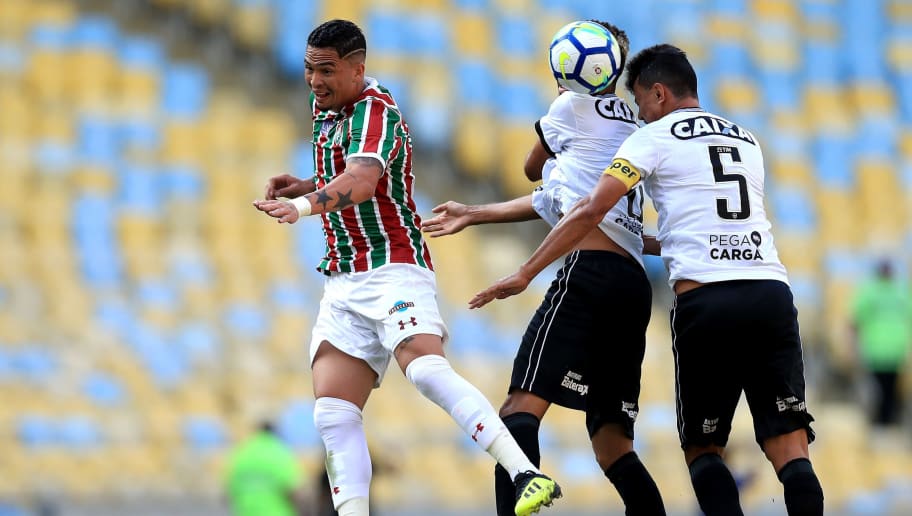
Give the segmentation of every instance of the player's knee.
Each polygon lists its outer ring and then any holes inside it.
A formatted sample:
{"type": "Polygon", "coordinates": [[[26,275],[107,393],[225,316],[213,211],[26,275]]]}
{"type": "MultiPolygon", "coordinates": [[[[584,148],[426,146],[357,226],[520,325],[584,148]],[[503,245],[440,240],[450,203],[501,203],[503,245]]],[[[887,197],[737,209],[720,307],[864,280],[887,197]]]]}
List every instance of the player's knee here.
{"type": "Polygon", "coordinates": [[[818,478],[809,460],[805,458],[797,458],[788,463],[779,470],[778,476],[784,487],[784,496],[788,514],[792,516],[815,516],[823,514],[823,507],[824,495],[818,478]]]}
{"type": "Polygon", "coordinates": [[[326,397],[321,397],[316,400],[314,408],[313,417],[314,423],[316,428],[321,435],[331,432],[336,429],[363,425],[362,411],[354,404],[350,402],[336,398],[326,397]]]}

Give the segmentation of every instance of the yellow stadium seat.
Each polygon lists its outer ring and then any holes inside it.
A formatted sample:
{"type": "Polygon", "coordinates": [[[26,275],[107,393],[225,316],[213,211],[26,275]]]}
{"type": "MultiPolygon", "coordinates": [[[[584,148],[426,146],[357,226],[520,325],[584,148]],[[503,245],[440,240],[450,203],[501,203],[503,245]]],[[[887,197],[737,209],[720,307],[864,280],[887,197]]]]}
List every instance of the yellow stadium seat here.
{"type": "Polygon", "coordinates": [[[816,235],[781,231],[775,234],[775,243],[780,259],[789,271],[799,274],[809,274],[820,270],[821,264],[820,259],[821,243],[816,235]]]}
{"type": "Polygon", "coordinates": [[[779,70],[795,70],[801,61],[801,57],[799,51],[797,38],[770,39],[761,39],[760,35],[755,32],[754,42],[750,47],[753,55],[759,67],[766,69],[779,70]]]}
{"type": "Polygon", "coordinates": [[[256,4],[248,6],[235,4],[235,8],[230,15],[229,22],[234,37],[245,47],[256,50],[266,50],[271,40],[272,30],[272,12],[266,5],[256,4]]]}
{"type": "Polygon", "coordinates": [[[203,151],[199,135],[200,131],[197,123],[185,121],[172,121],[164,125],[162,159],[169,164],[176,164],[199,165],[203,159],[203,151]]]}
{"type": "Polygon", "coordinates": [[[244,126],[244,136],[250,153],[254,156],[280,159],[284,161],[289,154],[295,141],[295,126],[291,117],[286,111],[270,110],[257,110],[248,114],[244,126]]]}
{"type": "Polygon", "coordinates": [[[775,20],[780,20],[790,22],[798,21],[798,14],[795,4],[788,0],[752,0],[751,5],[753,15],[762,18],[769,18],[775,20]]]}
{"type": "Polygon", "coordinates": [[[137,113],[142,114],[155,112],[157,108],[160,94],[160,76],[153,71],[136,69],[120,69],[115,86],[122,110],[126,113],[131,114],[137,113]]]}
{"type": "Polygon", "coordinates": [[[907,24],[912,22],[912,3],[905,0],[892,0],[888,3],[887,12],[888,19],[907,24]]]}
{"type": "Polygon", "coordinates": [[[759,94],[753,83],[745,78],[722,78],[718,83],[715,97],[724,111],[729,112],[751,112],[756,111],[759,106],[759,94]]]}
{"type": "Polygon", "coordinates": [[[895,166],[890,161],[861,158],[856,165],[858,181],[858,202],[867,240],[875,246],[880,242],[900,242],[906,228],[906,205],[904,195],[895,170],[895,166]]]}
{"type": "Polygon", "coordinates": [[[889,85],[883,82],[858,82],[849,88],[848,93],[857,112],[867,117],[876,117],[893,116],[896,112],[897,108],[893,93],[893,88],[889,85]]]}
{"type": "Polygon", "coordinates": [[[493,4],[495,5],[498,10],[508,13],[512,13],[526,15],[534,11],[537,6],[538,2],[534,0],[494,0],[493,4]]]}
{"type": "Polygon", "coordinates": [[[190,12],[195,19],[203,24],[212,26],[223,23],[228,17],[231,7],[231,0],[187,0],[188,8],[190,12]]]}
{"type": "Polygon", "coordinates": [[[0,118],[0,143],[11,140],[24,140],[30,136],[32,126],[35,122],[35,110],[30,98],[26,96],[24,91],[14,88],[0,88],[0,110],[3,114],[0,118]]]}
{"type": "Polygon", "coordinates": [[[499,182],[510,198],[530,194],[535,185],[530,183],[523,171],[525,157],[537,139],[534,129],[528,124],[511,124],[501,126],[499,147],[500,151],[499,182]]]}
{"type": "Polygon", "coordinates": [[[472,177],[479,178],[486,178],[491,177],[495,174],[498,155],[502,150],[497,142],[498,132],[498,120],[492,113],[480,110],[468,110],[457,115],[454,133],[453,150],[456,163],[460,168],[472,177]]]}
{"type": "Polygon", "coordinates": [[[102,111],[110,108],[111,99],[115,98],[117,73],[117,64],[113,55],[105,51],[93,50],[80,50],[73,53],[69,61],[69,76],[70,86],[77,108],[95,111],[102,111]]]}
{"type": "Polygon", "coordinates": [[[824,243],[831,246],[835,244],[851,246],[860,243],[860,222],[855,215],[857,214],[857,203],[854,192],[837,189],[823,189],[817,193],[816,197],[819,219],[819,230],[824,243]]]}
{"type": "Polygon", "coordinates": [[[739,42],[743,42],[747,35],[751,34],[746,21],[740,17],[729,15],[707,13],[706,29],[707,33],[711,35],[713,39],[721,41],[739,42]]]}
{"type": "Polygon", "coordinates": [[[493,31],[489,17],[481,13],[461,11],[457,11],[452,17],[453,28],[452,33],[454,38],[453,43],[455,52],[459,55],[478,57],[489,57],[490,49],[494,46],[493,31]]]}
{"type": "Polygon", "coordinates": [[[34,24],[44,24],[67,25],[71,24],[75,20],[77,13],[77,6],[74,2],[67,0],[39,0],[35,1],[21,2],[29,4],[29,23],[34,24]]]}
{"type": "Polygon", "coordinates": [[[777,159],[774,157],[768,167],[772,177],[777,184],[797,186],[806,188],[810,188],[813,184],[815,180],[814,172],[809,162],[803,159],[793,158],[777,159]]]}
{"type": "Polygon", "coordinates": [[[841,89],[821,84],[808,83],[803,94],[803,103],[806,107],[806,113],[813,128],[830,132],[849,132],[853,126],[853,115],[846,107],[848,103],[845,91],[841,89]]]}
{"type": "Polygon", "coordinates": [[[350,20],[363,27],[364,18],[366,15],[366,7],[363,0],[337,0],[330,2],[321,2],[322,6],[320,20],[327,20],[340,18],[350,20]]]}
{"type": "Polygon", "coordinates": [[[31,25],[30,22],[30,11],[33,3],[24,1],[4,1],[0,3],[0,40],[4,40],[19,41],[23,39],[25,34],[31,25]]]}

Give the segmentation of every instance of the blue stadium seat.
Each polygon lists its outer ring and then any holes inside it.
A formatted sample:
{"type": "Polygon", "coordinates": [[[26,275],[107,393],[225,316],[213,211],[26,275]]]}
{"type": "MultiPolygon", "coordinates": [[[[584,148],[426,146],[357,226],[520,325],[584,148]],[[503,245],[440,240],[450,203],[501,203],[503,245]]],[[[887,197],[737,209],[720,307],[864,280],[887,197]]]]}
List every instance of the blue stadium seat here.
{"type": "Polygon", "coordinates": [[[130,36],[122,39],[118,45],[118,54],[121,65],[128,69],[137,69],[158,71],[163,69],[165,63],[166,57],[160,43],[154,39],[138,36],[130,36]]]}
{"type": "Polygon", "coordinates": [[[307,290],[303,288],[298,284],[285,282],[275,282],[270,290],[270,298],[273,304],[283,310],[296,311],[305,312],[313,300],[306,294],[307,290]]]}
{"type": "Polygon", "coordinates": [[[855,155],[861,157],[877,157],[891,159],[896,155],[897,148],[897,136],[900,130],[897,123],[888,119],[867,117],[857,121],[855,128],[856,134],[852,141],[855,155]]]}
{"type": "Polygon", "coordinates": [[[277,424],[279,434],[288,445],[297,451],[312,449],[321,445],[321,439],[313,424],[313,410],[314,404],[312,400],[300,399],[293,399],[288,402],[279,414],[277,424]]]}
{"type": "Polygon", "coordinates": [[[214,328],[206,322],[200,321],[191,321],[182,325],[177,331],[175,336],[176,344],[181,350],[181,353],[187,356],[190,361],[195,364],[211,365],[211,361],[219,356],[220,346],[220,340],[214,328]]]}
{"type": "Polygon", "coordinates": [[[149,166],[125,164],[121,169],[118,175],[120,183],[118,195],[118,199],[121,209],[128,212],[154,216],[160,215],[163,209],[160,177],[158,171],[149,166]]]}
{"type": "Polygon", "coordinates": [[[91,194],[85,194],[78,197],[73,204],[73,233],[83,278],[93,287],[114,286],[119,282],[121,270],[120,247],[116,245],[113,230],[114,211],[112,202],[108,198],[91,194]]]}
{"type": "Polygon", "coordinates": [[[81,392],[95,405],[101,407],[109,407],[122,406],[126,398],[126,392],[120,380],[115,377],[103,372],[96,371],[87,376],[83,381],[81,385],[81,392]]]}
{"type": "Polygon", "coordinates": [[[207,107],[209,92],[209,79],[205,70],[195,65],[183,63],[184,64],[173,64],[167,68],[164,74],[164,82],[162,90],[162,106],[167,114],[180,118],[197,119],[207,107]]]}
{"type": "Polygon", "coordinates": [[[10,356],[11,361],[10,364],[16,375],[23,380],[38,385],[47,385],[60,368],[56,355],[49,350],[36,345],[32,345],[24,349],[19,350],[10,356]]]}
{"type": "Polygon", "coordinates": [[[57,438],[58,444],[68,449],[75,451],[84,451],[96,448],[104,441],[103,436],[98,424],[82,416],[71,416],[63,419],[58,422],[56,426],[57,438]]]}
{"type": "Polygon", "coordinates": [[[370,52],[385,53],[394,55],[407,53],[411,44],[408,38],[406,27],[408,27],[408,17],[395,11],[387,9],[375,9],[368,14],[365,28],[366,36],[370,44],[370,52]]]}
{"type": "Polygon", "coordinates": [[[314,220],[307,220],[293,225],[294,241],[294,248],[293,253],[299,263],[304,270],[312,272],[325,255],[325,248],[322,222],[318,219],[314,220]]]}
{"type": "Polygon", "coordinates": [[[133,299],[142,306],[159,310],[174,310],[178,305],[178,296],[173,284],[160,279],[146,278],[141,278],[138,282],[133,299]]]}
{"type": "Polygon", "coordinates": [[[230,334],[246,340],[262,338],[265,335],[268,328],[268,322],[266,316],[261,308],[255,305],[242,302],[237,302],[228,304],[223,314],[223,322],[224,326],[230,334]]]}
{"type": "Polygon", "coordinates": [[[712,63],[712,66],[727,76],[742,77],[749,77],[753,69],[752,59],[748,50],[744,43],[731,41],[715,41],[710,46],[710,56],[706,63],[712,63]]]}
{"type": "Polygon", "coordinates": [[[209,416],[195,415],[184,418],[182,426],[182,432],[185,441],[193,451],[204,453],[214,452],[224,448],[227,443],[227,435],[223,424],[221,421],[209,416]]]}
{"type": "Polygon", "coordinates": [[[162,142],[162,134],[161,127],[154,121],[141,117],[130,117],[120,123],[119,128],[121,144],[125,149],[154,151],[159,149],[162,142]]]}
{"type": "Polygon", "coordinates": [[[788,71],[772,70],[763,68],[759,70],[760,90],[763,94],[765,103],[768,107],[776,110],[789,111],[794,111],[798,110],[801,102],[801,94],[798,79],[794,73],[788,71]]]}
{"type": "Polygon", "coordinates": [[[214,277],[211,267],[203,257],[191,255],[182,254],[172,259],[170,266],[169,273],[172,280],[182,287],[190,286],[203,287],[207,287],[212,285],[214,277]]]}
{"type": "Polygon", "coordinates": [[[783,230],[809,233],[813,231],[816,225],[816,220],[813,202],[809,197],[808,193],[802,189],[791,187],[777,187],[771,191],[772,209],[772,214],[778,224],[783,230]]]}
{"type": "Polygon", "coordinates": [[[804,69],[806,80],[829,85],[837,85],[845,78],[845,63],[842,58],[839,47],[835,44],[814,40],[808,40],[803,47],[803,53],[804,69]]]}
{"type": "Polygon", "coordinates": [[[309,178],[313,176],[315,171],[314,168],[313,145],[308,141],[300,141],[295,147],[292,152],[291,165],[291,173],[297,177],[305,178],[309,178]]]}
{"type": "Polygon", "coordinates": [[[420,13],[411,13],[407,18],[407,38],[405,42],[407,53],[429,58],[439,58],[450,49],[450,27],[439,12],[422,12],[420,13]]]}
{"type": "Polygon", "coordinates": [[[490,108],[494,105],[497,86],[495,76],[490,64],[487,60],[475,59],[459,59],[454,68],[453,76],[458,82],[456,89],[460,96],[461,105],[476,107],[480,109],[490,108]]]}
{"type": "Polygon", "coordinates": [[[543,102],[538,89],[535,85],[526,80],[503,79],[497,87],[498,100],[497,105],[499,116],[507,121],[520,122],[531,124],[541,116],[547,106],[543,106],[543,102]]]}
{"type": "Polygon", "coordinates": [[[106,118],[87,114],[78,122],[78,138],[77,149],[80,158],[88,164],[106,167],[114,166],[120,157],[121,145],[117,124],[106,118]]]}
{"type": "Polygon", "coordinates": [[[852,145],[851,139],[847,136],[841,135],[824,135],[817,136],[813,145],[813,155],[815,159],[815,173],[822,185],[843,188],[852,188],[854,184],[854,175],[852,165],[852,157],[851,153],[852,145]]]}
{"type": "Polygon", "coordinates": [[[116,299],[102,299],[97,303],[97,307],[94,314],[95,321],[102,327],[122,337],[135,333],[135,329],[137,325],[136,317],[130,307],[124,303],[116,299]]]}
{"type": "Polygon", "coordinates": [[[748,0],[711,0],[711,6],[706,9],[708,12],[712,12],[716,14],[723,15],[736,18],[746,16],[748,13],[748,0]]]}
{"type": "Polygon", "coordinates": [[[510,58],[534,58],[538,49],[547,47],[546,43],[537,41],[538,33],[530,29],[531,19],[518,13],[501,15],[497,20],[495,32],[499,49],[502,54],[510,58]]]}
{"type": "Polygon", "coordinates": [[[303,77],[307,39],[301,32],[301,27],[312,27],[316,25],[315,13],[317,9],[316,3],[312,0],[277,0],[274,9],[274,16],[273,20],[274,34],[273,48],[281,70],[289,77],[298,78],[303,77]]]}
{"type": "Polygon", "coordinates": [[[168,198],[174,200],[184,200],[191,201],[203,198],[206,192],[206,180],[202,173],[197,169],[192,167],[175,165],[168,167],[161,171],[162,189],[162,194],[168,198]]]}
{"type": "Polygon", "coordinates": [[[483,12],[489,12],[491,0],[453,0],[454,7],[463,10],[471,10],[483,12]]]}
{"type": "Polygon", "coordinates": [[[52,140],[40,140],[35,142],[33,150],[33,159],[40,172],[55,175],[64,175],[71,172],[76,162],[74,148],[70,145],[63,142],[52,140]]]}
{"type": "Polygon", "coordinates": [[[56,433],[52,422],[48,417],[36,415],[24,414],[17,418],[16,429],[16,435],[19,441],[25,446],[29,448],[41,448],[51,446],[57,443],[56,433]]]}
{"type": "Polygon", "coordinates": [[[84,16],[77,21],[72,30],[72,44],[81,48],[88,48],[113,51],[117,48],[119,42],[118,31],[117,27],[109,18],[101,16],[84,16]]]}
{"type": "Polygon", "coordinates": [[[61,51],[70,47],[73,41],[71,28],[53,24],[47,24],[43,25],[35,25],[30,32],[29,37],[29,43],[34,47],[39,49],[61,51]]]}
{"type": "Polygon", "coordinates": [[[6,42],[0,42],[0,73],[5,74],[14,74],[19,75],[23,70],[26,59],[22,47],[6,42]]]}

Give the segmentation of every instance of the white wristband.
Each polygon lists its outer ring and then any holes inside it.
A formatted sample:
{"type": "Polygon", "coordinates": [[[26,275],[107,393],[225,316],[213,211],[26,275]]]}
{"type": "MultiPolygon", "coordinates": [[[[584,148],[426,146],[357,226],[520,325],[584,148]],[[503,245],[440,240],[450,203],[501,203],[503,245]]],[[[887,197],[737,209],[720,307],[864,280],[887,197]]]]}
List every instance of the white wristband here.
{"type": "Polygon", "coordinates": [[[298,212],[299,216],[309,216],[312,211],[312,204],[303,196],[291,199],[289,202],[294,205],[298,212]]]}

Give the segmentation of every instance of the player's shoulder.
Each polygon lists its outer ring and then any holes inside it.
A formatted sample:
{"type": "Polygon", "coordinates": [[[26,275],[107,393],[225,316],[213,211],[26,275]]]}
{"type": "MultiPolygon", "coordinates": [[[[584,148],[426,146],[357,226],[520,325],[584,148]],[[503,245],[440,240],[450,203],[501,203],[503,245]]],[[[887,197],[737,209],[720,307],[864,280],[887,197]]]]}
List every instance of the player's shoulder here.
{"type": "Polygon", "coordinates": [[[355,104],[380,103],[387,109],[398,111],[399,108],[391,92],[376,79],[369,77],[365,77],[365,86],[355,104]]]}

